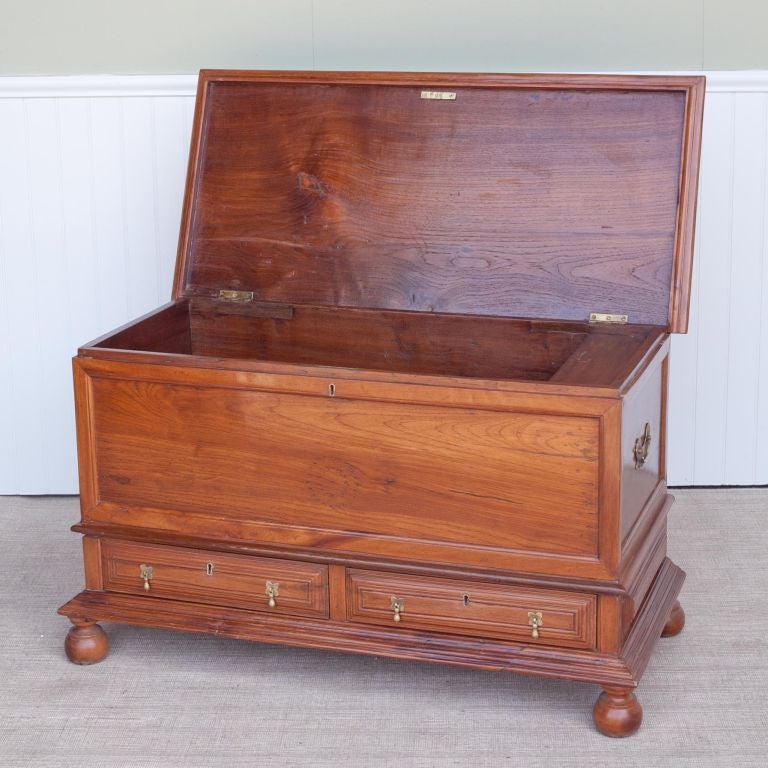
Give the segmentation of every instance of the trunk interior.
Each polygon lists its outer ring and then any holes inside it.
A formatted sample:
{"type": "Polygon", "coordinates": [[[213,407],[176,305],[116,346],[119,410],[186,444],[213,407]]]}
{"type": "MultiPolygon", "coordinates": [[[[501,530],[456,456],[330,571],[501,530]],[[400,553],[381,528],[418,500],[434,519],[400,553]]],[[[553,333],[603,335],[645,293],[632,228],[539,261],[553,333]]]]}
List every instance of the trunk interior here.
{"type": "Polygon", "coordinates": [[[605,386],[619,383],[665,331],[660,327],[643,325],[595,325],[584,322],[512,318],[253,302],[244,305],[194,297],[164,307],[92,343],[85,350],[119,350],[215,359],[275,362],[439,376],[605,386]]]}

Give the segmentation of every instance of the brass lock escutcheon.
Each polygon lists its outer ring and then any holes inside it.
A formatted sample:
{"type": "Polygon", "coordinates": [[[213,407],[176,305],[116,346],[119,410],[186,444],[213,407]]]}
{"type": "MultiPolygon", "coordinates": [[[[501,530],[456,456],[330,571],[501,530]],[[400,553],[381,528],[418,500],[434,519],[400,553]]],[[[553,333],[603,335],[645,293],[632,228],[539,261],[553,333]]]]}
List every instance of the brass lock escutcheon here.
{"type": "Polygon", "coordinates": [[[649,453],[651,441],[651,431],[650,424],[646,422],[644,429],[643,434],[635,440],[633,451],[634,457],[635,468],[641,468],[645,463],[649,453]]]}
{"type": "Polygon", "coordinates": [[[271,608],[275,608],[277,604],[276,599],[279,593],[279,582],[267,581],[266,580],[265,593],[268,599],[268,606],[271,608]]]}
{"type": "Polygon", "coordinates": [[[393,613],[393,621],[397,623],[401,622],[401,615],[405,609],[405,599],[392,596],[390,603],[390,607],[393,613]]]}
{"type": "Polygon", "coordinates": [[[153,567],[142,563],[139,567],[139,574],[144,583],[144,590],[148,592],[150,591],[150,582],[153,577],[153,567]]]}
{"type": "Polygon", "coordinates": [[[543,626],[543,617],[541,612],[537,611],[538,612],[528,612],[528,624],[531,628],[531,636],[534,640],[539,638],[539,627],[543,626]]]}

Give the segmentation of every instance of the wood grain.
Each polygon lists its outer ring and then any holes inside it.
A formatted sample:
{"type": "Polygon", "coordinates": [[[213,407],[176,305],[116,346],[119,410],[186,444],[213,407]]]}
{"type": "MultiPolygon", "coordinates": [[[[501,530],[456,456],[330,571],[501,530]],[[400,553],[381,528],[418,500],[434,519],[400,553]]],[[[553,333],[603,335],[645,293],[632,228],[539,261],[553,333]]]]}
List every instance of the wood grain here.
{"type": "Polygon", "coordinates": [[[192,353],[191,332],[186,302],[173,303],[159,308],[89,343],[111,349],[133,349],[151,352],[161,352],[187,355],[192,353]]]}
{"type": "Polygon", "coordinates": [[[303,397],[261,392],[97,379],[93,383],[99,499],[122,505],[177,509],[237,519],[314,527],[340,536],[346,531],[458,544],[592,556],[597,554],[597,456],[598,420],[490,412],[355,401],[340,397],[303,397]]]}
{"type": "MultiPolygon", "coordinates": [[[[701,89],[700,78],[628,81],[620,92],[615,81],[561,78],[558,87],[546,79],[456,78],[456,101],[435,102],[419,98],[421,89],[413,76],[392,76],[386,88],[375,75],[316,82],[319,77],[297,72],[274,83],[274,75],[202,73],[197,128],[205,131],[205,145],[194,144],[175,295],[214,295],[221,287],[254,290],[260,298],[285,302],[584,320],[591,311],[627,312],[633,322],[667,326],[670,321],[670,294],[688,237],[675,234],[690,213],[677,219],[681,176],[686,191],[696,176],[695,118],[702,106],[688,94],[701,89]]],[[[421,85],[446,78],[424,74],[421,85]]]]}
{"type": "Polygon", "coordinates": [[[576,415],[598,415],[604,412],[607,400],[618,400],[629,390],[637,378],[659,352],[668,349],[668,336],[657,328],[647,327],[629,331],[625,327],[599,328],[577,323],[509,319],[509,337],[503,349],[495,351],[503,358],[515,347],[522,324],[545,334],[556,331],[625,335],[626,344],[614,349],[616,372],[604,363],[591,366],[606,375],[585,383],[576,376],[551,376],[547,382],[517,378],[480,378],[453,375],[448,371],[430,374],[333,365],[333,348],[329,348],[325,364],[184,354],[136,349],[126,341],[126,349],[114,349],[104,345],[109,337],[82,347],[75,364],[99,376],[125,378],[125,364],[130,364],[133,378],[155,381],[171,378],[192,384],[208,384],[212,381],[236,388],[257,388],[313,394],[326,393],[329,380],[344,388],[347,393],[361,399],[394,399],[400,402],[447,402],[478,407],[522,408],[576,415]],[[643,328],[648,332],[643,342],[643,328]]]}
{"type": "Polygon", "coordinates": [[[389,626],[393,626],[392,595],[403,600],[404,605],[398,624],[403,629],[424,629],[453,634],[514,639],[535,645],[551,645],[563,647],[594,648],[596,635],[596,596],[585,593],[493,585],[458,579],[453,580],[360,570],[348,570],[348,617],[350,621],[389,626]],[[544,620],[538,638],[533,638],[527,614],[540,611],[544,620]]]}
{"type": "Polygon", "coordinates": [[[84,536],[82,542],[86,589],[96,590],[100,590],[104,588],[102,565],[102,539],[94,536],[84,536]]]}
{"type": "Polygon", "coordinates": [[[328,583],[327,566],[270,558],[257,558],[211,551],[106,540],[102,547],[104,586],[107,590],[143,596],[179,599],[293,615],[328,616],[328,583]],[[266,591],[266,581],[279,583],[279,591],[274,608],[269,606],[266,591]],[[152,567],[153,576],[146,591],[139,567],[142,563],[152,567]]]}
{"type": "MultiPolygon", "coordinates": [[[[511,322],[504,318],[384,311],[371,311],[330,307],[296,306],[290,318],[265,318],[250,314],[247,307],[230,308],[221,303],[190,301],[190,319],[193,354],[220,357],[271,360],[313,365],[325,365],[428,374],[500,379],[548,380],[583,340],[589,328],[582,324],[540,324],[530,321],[511,322]]],[[[624,342],[622,349],[638,344],[634,337],[644,337],[647,332],[641,329],[624,342]]]]}

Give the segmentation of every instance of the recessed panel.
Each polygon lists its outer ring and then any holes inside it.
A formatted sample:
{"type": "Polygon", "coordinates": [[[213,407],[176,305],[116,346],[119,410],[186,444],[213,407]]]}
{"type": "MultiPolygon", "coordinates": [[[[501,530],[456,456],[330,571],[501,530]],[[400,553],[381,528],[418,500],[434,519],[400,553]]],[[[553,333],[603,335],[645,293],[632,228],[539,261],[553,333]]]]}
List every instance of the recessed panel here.
{"type": "Polygon", "coordinates": [[[222,538],[227,536],[227,521],[262,521],[291,545],[296,527],[327,533],[320,546],[344,550],[347,537],[358,539],[357,547],[373,546],[360,538],[372,534],[402,544],[395,548],[406,558],[412,542],[594,557],[597,553],[598,519],[598,423],[597,419],[343,399],[110,379],[93,379],[93,396],[97,475],[100,500],[122,506],[186,511],[216,516],[222,538]]]}

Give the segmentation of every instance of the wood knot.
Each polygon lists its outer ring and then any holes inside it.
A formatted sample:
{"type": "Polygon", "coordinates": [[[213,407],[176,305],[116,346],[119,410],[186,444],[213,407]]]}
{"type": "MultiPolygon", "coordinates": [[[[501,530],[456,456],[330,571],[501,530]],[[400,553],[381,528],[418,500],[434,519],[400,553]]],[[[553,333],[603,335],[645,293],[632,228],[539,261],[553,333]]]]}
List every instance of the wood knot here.
{"type": "Polygon", "coordinates": [[[302,191],[318,195],[324,197],[328,195],[328,190],[321,180],[314,175],[303,172],[299,172],[297,175],[298,188],[302,191]]]}

